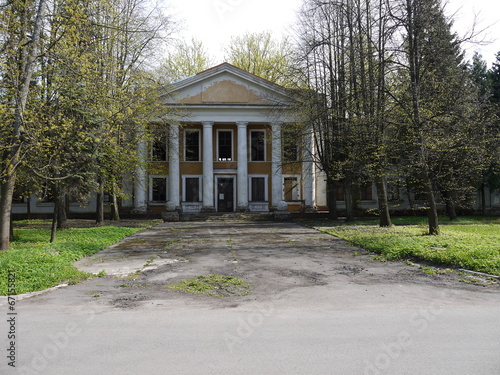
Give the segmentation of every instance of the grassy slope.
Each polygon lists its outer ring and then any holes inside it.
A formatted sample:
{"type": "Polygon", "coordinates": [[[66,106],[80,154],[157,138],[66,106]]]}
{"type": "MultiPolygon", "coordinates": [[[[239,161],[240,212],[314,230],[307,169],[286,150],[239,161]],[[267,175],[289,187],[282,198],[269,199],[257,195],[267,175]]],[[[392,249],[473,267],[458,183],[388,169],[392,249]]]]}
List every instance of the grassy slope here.
{"type": "Polygon", "coordinates": [[[22,222],[20,228],[15,229],[16,240],[11,243],[10,251],[0,253],[0,295],[7,295],[7,275],[8,271],[16,272],[16,290],[17,294],[46,289],[64,282],[73,283],[86,279],[91,275],[76,269],[73,265],[74,261],[93,254],[144,228],[156,224],[156,222],[146,222],[138,227],[125,227],[111,226],[67,229],[58,231],[57,239],[52,245],[48,242],[51,230],[41,227],[41,221],[22,222]]]}
{"type": "Polygon", "coordinates": [[[442,234],[438,236],[432,236],[426,235],[425,218],[415,226],[415,218],[402,218],[395,220],[401,224],[390,228],[380,228],[375,225],[366,223],[359,225],[340,225],[328,226],[323,223],[315,223],[321,230],[347,240],[357,245],[380,254],[391,260],[420,259],[443,265],[456,266],[477,271],[500,275],[500,219],[476,218],[463,218],[456,224],[442,224],[442,234]],[[409,223],[413,225],[403,225],[409,223]]]}

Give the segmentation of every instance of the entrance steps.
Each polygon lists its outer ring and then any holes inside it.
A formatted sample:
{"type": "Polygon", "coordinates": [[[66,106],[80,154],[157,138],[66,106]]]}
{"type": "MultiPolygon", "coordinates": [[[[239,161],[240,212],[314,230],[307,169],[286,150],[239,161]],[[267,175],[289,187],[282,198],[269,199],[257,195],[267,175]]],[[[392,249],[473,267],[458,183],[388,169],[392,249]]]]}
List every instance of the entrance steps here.
{"type": "Polygon", "coordinates": [[[273,213],[269,212],[241,212],[236,213],[195,213],[197,214],[189,213],[190,214],[183,213],[179,216],[181,221],[206,221],[210,222],[239,221],[274,221],[273,213]]]}

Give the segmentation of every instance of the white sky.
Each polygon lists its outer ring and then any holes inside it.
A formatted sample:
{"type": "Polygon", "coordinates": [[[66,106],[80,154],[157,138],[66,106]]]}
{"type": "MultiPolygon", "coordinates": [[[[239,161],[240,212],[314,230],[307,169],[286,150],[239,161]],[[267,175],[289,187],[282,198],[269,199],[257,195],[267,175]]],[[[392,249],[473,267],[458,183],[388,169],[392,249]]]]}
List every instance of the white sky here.
{"type": "MultiPolygon", "coordinates": [[[[285,35],[290,32],[296,18],[296,12],[304,0],[160,0],[175,16],[180,22],[181,31],[180,35],[189,39],[193,36],[202,41],[207,50],[216,58],[216,63],[222,63],[224,57],[223,46],[228,44],[232,36],[241,35],[248,31],[253,32],[269,30],[278,37],[285,35]]],[[[500,0],[449,0],[448,10],[451,13],[456,11],[455,22],[456,31],[461,35],[465,35],[471,28],[474,22],[474,15],[477,15],[479,30],[491,26],[483,35],[482,39],[492,41],[489,45],[483,46],[472,44],[464,45],[471,57],[474,50],[479,50],[490,67],[495,58],[496,52],[500,51],[500,0]]]]}

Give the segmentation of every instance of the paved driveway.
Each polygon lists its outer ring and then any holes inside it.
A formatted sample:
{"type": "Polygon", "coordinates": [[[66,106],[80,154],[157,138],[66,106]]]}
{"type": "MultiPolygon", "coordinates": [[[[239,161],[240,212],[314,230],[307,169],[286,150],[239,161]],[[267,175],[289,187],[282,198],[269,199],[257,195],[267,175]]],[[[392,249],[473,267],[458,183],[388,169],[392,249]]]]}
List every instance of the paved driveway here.
{"type": "MultiPolygon", "coordinates": [[[[372,374],[496,374],[500,372],[500,290],[498,285],[474,285],[460,282],[455,274],[427,275],[417,267],[401,263],[385,263],[374,260],[373,256],[334,237],[290,223],[228,222],[205,222],[201,223],[166,223],[139,233],[89,259],[79,262],[80,268],[96,273],[105,270],[108,275],[17,302],[18,324],[17,369],[29,374],[372,374]],[[212,274],[235,276],[253,285],[250,293],[244,296],[232,295],[228,289],[223,298],[185,294],[169,289],[166,285],[197,276],[212,274]]],[[[0,365],[1,373],[17,373],[4,360],[0,365]]]]}

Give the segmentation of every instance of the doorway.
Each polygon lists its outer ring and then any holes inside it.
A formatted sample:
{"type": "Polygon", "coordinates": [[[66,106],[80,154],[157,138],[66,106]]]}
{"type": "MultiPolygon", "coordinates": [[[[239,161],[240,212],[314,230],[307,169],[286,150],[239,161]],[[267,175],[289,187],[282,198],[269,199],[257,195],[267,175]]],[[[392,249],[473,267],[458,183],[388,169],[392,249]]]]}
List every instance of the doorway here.
{"type": "Polygon", "coordinates": [[[217,212],[234,212],[234,177],[217,177],[217,212]]]}

